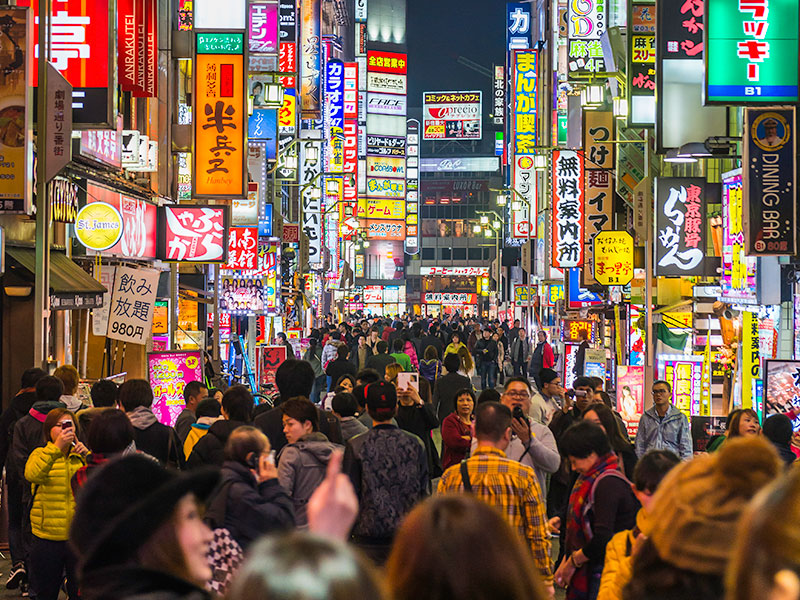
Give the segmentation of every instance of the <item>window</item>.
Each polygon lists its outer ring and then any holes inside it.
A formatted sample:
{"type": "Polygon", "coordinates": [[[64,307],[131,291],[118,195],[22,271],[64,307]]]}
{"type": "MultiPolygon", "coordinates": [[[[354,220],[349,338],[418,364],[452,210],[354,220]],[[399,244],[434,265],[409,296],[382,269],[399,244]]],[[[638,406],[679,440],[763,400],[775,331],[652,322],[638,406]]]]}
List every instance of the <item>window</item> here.
{"type": "Polygon", "coordinates": [[[482,260],[482,255],[481,248],[477,247],[470,247],[468,250],[468,259],[472,261],[475,260],[477,261],[482,260]]]}
{"type": "Polygon", "coordinates": [[[422,259],[425,260],[434,260],[436,259],[435,254],[435,248],[427,248],[423,247],[422,250],[422,259]]]}
{"type": "Polygon", "coordinates": [[[458,248],[452,248],[452,254],[453,260],[466,260],[466,254],[467,256],[466,248],[462,247],[458,248]]]}
{"type": "Polygon", "coordinates": [[[444,260],[452,260],[451,257],[451,250],[448,246],[448,248],[441,248],[441,259],[444,260]]]}

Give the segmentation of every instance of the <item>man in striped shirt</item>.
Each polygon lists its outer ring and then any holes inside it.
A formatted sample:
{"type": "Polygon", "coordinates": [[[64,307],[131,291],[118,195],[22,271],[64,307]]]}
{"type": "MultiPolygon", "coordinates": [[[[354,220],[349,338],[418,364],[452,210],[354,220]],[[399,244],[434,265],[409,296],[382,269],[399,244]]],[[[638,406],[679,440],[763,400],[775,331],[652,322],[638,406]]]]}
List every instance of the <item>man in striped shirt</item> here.
{"type": "Polygon", "coordinates": [[[505,451],[511,440],[511,410],[506,406],[497,402],[487,402],[479,405],[476,410],[475,431],[477,446],[473,451],[471,457],[460,464],[451,466],[440,479],[438,493],[457,492],[473,493],[477,498],[498,509],[511,526],[518,532],[529,546],[546,588],[553,596],[553,574],[550,556],[550,544],[546,526],[545,503],[535,470],[505,456],[505,451]]]}

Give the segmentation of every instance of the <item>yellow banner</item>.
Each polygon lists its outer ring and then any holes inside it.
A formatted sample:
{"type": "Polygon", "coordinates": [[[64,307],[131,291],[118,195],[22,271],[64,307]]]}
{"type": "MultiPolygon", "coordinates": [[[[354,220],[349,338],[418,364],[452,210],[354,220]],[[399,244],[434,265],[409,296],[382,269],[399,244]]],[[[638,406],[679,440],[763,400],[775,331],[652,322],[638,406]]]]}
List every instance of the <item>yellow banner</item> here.
{"type": "Polygon", "coordinates": [[[375,199],[371,198],[367,200],[367,208],[366,217],[372,219],[405,219],[405,200],[381,199],[375,199]]]}

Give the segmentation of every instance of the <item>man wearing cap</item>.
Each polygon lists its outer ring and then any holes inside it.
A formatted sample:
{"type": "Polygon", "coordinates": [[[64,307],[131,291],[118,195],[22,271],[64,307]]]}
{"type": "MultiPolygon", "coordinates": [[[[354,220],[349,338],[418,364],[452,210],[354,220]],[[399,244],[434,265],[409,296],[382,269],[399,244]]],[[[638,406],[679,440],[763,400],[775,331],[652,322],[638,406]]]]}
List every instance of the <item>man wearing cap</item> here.
{"type": "Polygon", "coordinates": [[[359,513],[353,528],[353,542],[378,565],[383,564],[387,558],[395,532],[404,517],[414,505],[429,493],[428,466],[424,443],[416,436],[400,429],[391,422],[397,411],[397,396],[395,387],[388,382],[379,381],[365,386],[363,393],[367,410],[373,421],[374,428],[347,441],[344,458],[343,470],[350,478],[359,500],[359,513]]]}

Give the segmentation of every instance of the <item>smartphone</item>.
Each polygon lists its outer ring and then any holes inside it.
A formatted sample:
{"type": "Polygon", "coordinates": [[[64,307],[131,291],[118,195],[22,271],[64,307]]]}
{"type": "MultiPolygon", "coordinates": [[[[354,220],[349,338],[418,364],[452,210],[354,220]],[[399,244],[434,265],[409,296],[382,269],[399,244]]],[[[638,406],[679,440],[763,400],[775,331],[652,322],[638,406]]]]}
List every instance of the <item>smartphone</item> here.
{"type": "Polygon", "coordinates": [[[515,419],[519,419],[523,421],[526,421],[525,415],[523,410],[522,407],[517,405],[513,408],[512,413],[512,417],[515,419]]]}
{"type": "Polygon", "coordinates": [[[247,457],[245,462],[248,467],[253,470],[258,471],[259,469],[259,461],[260,455],[254,452],[247,457]]]}
{"type": "Polygon", "coordinates": [[[412,388],[419,392],[419,374],[411,372],[400,372],[397,376],[398,389],[405,390],[412,388]]]}
{"type": "Polygon", "coordinates": [[[67,430],[72,428],[73,427],[73,423],[70,421],[66,421],[62,426],[62,430],[67,430]]]}

